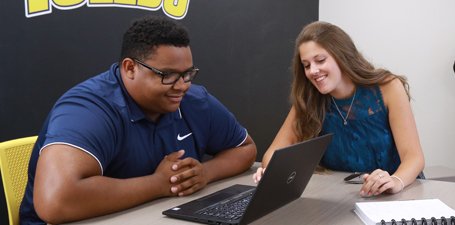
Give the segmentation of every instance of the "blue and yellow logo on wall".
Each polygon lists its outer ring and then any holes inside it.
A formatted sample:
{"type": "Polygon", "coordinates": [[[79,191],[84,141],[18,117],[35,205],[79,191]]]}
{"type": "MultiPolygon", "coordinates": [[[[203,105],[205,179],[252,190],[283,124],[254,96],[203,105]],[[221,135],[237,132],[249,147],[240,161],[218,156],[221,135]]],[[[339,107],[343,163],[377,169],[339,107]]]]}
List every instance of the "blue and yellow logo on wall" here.
{"type": "Polygon", "coordinates": [[[134,8],[146,10],[155,11],[162,9],[165,14],[170,17],[177,20],[182,19],[186,16],[189,4],[189,0],[25,0],[25,11],[27,19],[28,18],[52,13],[52,8],[54,7],[60,10],[69,10],[81,7],[81,6],[86,5],[89,7],[115,7],[134,8]]]}

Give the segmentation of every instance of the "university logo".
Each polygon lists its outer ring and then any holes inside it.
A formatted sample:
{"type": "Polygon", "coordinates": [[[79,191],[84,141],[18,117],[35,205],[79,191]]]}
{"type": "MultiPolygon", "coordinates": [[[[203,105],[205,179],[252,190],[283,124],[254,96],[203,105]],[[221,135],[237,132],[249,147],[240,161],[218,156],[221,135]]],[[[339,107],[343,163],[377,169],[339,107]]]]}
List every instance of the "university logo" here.
{"type": "Polygon", "coordinates": [[[27,18],[48,14],[52,13],[52,8],[56,8],[60,10],[70,10],[78,8],[84,5],[88,7],[116,7],[133,8],[154,11],[161,9],[169,17],[179,20],[184,18],[187,13],[190,0],[25,0],[25,13],[27,18]]]}

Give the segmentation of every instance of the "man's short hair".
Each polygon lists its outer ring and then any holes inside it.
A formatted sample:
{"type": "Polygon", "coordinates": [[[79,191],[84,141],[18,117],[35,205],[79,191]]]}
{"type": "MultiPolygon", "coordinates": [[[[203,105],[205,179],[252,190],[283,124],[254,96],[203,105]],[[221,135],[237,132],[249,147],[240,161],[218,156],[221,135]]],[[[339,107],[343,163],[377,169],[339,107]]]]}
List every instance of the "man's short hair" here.
{"type": "Polygon", "coordinates": [[[190,39],[189,36],[188,31],[183,25],[179,24],[167,17],[149,16],[133,21],[132,25],[127,29],[123,37],[123,41],[121,51],[121,55],[119,65],[126,58],[135,58],[139,60],[146,60],[153,56],[158,46],[163,45],[169,45],[177,47],[185,47],[189,46],[190,39]]]}

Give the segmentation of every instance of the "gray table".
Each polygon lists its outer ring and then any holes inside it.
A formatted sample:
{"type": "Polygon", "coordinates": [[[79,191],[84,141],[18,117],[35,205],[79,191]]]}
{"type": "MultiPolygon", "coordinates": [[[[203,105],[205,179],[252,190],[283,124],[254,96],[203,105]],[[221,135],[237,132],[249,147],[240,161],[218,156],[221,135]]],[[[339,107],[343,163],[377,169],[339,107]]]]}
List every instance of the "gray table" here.
{"type": "MultiPolygon", "coordinates": [[[[363,198],[359,196],[360,184],[345,184],[342,179],[350,173],[340,172],[333,172],[333,174],[323,174],[325,175],[314,174],[306,189],[300,198],[277,210],[257,220],[252,224],[343,224],[362,225],[363,223],[353,211],[356,202],[373,201],[384,201],[437,198],[455,210],[455,183],[431,180],[417,180],[402,192],[394,195],[384,194],[371,198],[363,198]]],[[[127,210],[112,214],[87,220],[71,223],[72,224],[168,224],[199,224],[192,222],[170,218],[161,214],[162,211],[172,207],[214,192],[223,188],[236,184],[255,185],[252,179],[252,175],[260,163],[256,163],[249,170],[235,177],[212,183],[202,190],[192,195],[184,197],[175,197],[158,199],[136,207],[127,210]]]]}

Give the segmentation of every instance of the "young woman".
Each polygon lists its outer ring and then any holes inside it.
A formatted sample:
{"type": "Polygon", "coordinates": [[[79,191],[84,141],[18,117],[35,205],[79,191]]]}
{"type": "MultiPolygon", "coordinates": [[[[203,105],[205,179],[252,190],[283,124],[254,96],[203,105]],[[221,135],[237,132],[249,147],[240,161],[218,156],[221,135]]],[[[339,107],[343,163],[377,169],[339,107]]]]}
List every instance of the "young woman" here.
{"type": "Polygon", "coordinates": [[[332,170],[354,172],[368,172],[362,177],[365,181],[360,191],[360,195],[377,195],[383,192],[398,193],[418,177],[423,179],[424,158],[419,139],[415,122],[409,101],[410,99],[408,84],[405,77],[396,75],[387,70],[374,68],[358,51],[349,36],[341,28],[326,22],[315,22],[306,26],[296,39],[296,48],[293,62],[294,80],[291,97],[293,106],[273,142],[263,157],[262,166],[252,178],[258,183],[273,153],[277,149],[329,133],[336,133],[320,163],[324,167],[332,170]]]}

